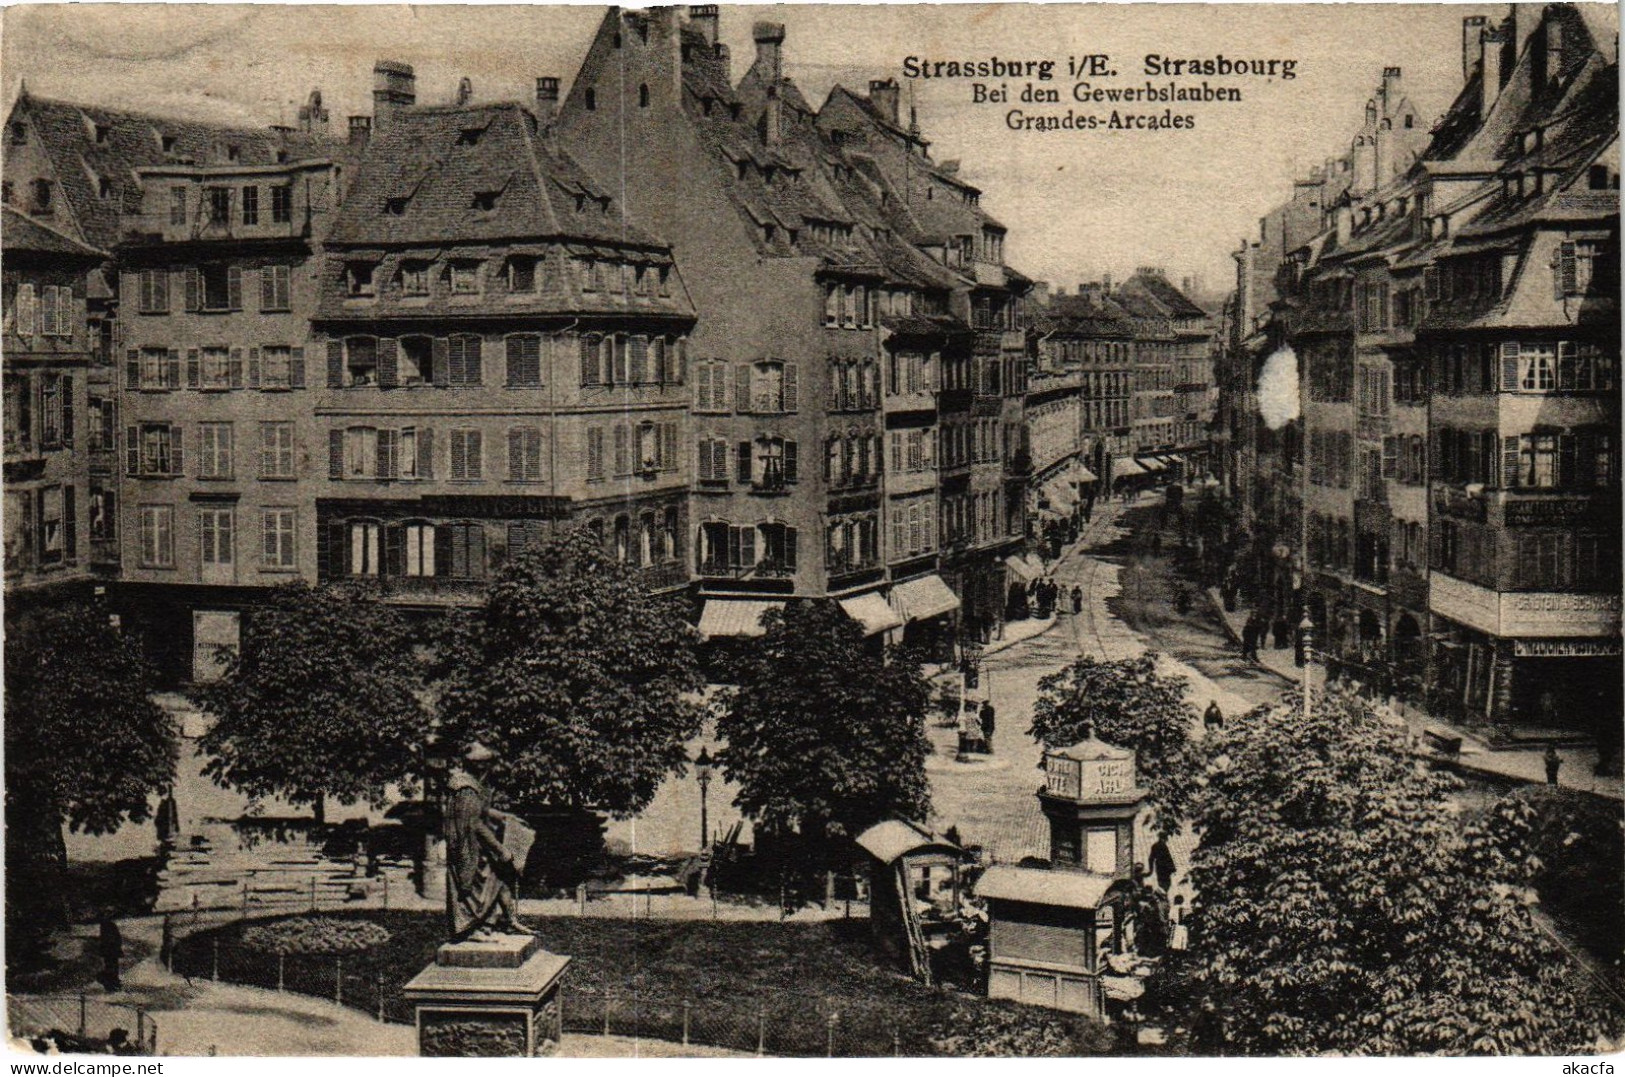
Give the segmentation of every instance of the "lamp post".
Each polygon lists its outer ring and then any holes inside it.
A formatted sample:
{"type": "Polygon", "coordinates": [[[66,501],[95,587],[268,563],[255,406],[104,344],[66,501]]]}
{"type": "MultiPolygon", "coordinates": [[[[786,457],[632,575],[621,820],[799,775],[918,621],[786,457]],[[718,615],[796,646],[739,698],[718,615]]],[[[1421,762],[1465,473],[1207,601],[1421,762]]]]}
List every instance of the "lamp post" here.
{"type": "Polygon", "coordinates": [[[709,842],[708,811],[707,795],[715,761],[704,746],[694,761],[696,778],[700,787],[701,809],[701,838],[700,849],[702,853],[708,848],[709,842]]]}

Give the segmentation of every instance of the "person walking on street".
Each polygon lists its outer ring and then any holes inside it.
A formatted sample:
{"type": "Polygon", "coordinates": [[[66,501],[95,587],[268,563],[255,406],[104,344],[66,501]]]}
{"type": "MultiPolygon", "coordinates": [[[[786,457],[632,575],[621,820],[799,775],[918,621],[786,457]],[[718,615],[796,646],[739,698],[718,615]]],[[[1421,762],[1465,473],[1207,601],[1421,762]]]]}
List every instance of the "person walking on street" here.
{"type": "Polygon", "coordinates": [[[121,986],[120,964],[123,956],[123,948],[121,932],[110,910],[104,912],[100,920],[99,933],[99,950],[103,963],[103,967],[99,980],[105,990],[111,993],[119,990],[121,986]]]}
{"type": "Polygon", "coordinates": [[[1223,728],[1224,720],[1221,709],[1215,700],[1211,700],[1204,714],[1204,730],[1211,731],[1223,728]]]}
{"type": "Polygon", "coordinates": [[[1558,776],[1563,760],[1554,746],[1549,745],[1544,756],[1544,761],[1547,784],[1553,786],[1558,785],[1558,776]]]}
{"type": "Polygon", "coordinates": [[[1169,890],[1175,869],[1175,864],[1169,847],[1165,838],[1159,836],[1150,851],[1148,866],[1158,885],[1165,893],[1169,890]]]}
{"type": "Polygon", "coordinates": [[[1071,598],[1074,615],[1081,614],[1083,606],[1083,594],[1081,586],[1074,586],[1071,593],[1071,598]]]}
{"type": "Polygon", "coordinates": [[[988,754],[992,754],[992,748],[996,723],[996,711],[990,700],[984,700],[981,705],[979,715],[982,733],[988,754]]]}
{"type": "Polygon", "coordinates": [[[1257,660],[1257,629],[1255,620],[1250,618],[1245,622],[1242,632],[1242,647],[1244,659],[1257,660]]]}

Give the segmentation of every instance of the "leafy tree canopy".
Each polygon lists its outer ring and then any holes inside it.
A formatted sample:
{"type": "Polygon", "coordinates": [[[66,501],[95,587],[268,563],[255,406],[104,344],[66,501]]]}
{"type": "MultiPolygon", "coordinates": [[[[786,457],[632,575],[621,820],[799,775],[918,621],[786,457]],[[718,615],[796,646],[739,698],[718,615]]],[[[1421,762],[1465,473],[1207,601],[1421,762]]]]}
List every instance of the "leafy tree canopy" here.
{"type": "Polygon", "coordinates": [[[137,642],[111,626],[106,611],[84,601],[44,608],[6,618],[4,731],[7,823],[15,826],[23,813],[59,830],[64,822],[79,831],[109,833],[127,819],[141,821],[149,816],[149,798],[168,791],[173,782],[177,731],[170,715],[150,699],[154,678],[137,642]]]}
{"type": "Polygon", "coordinates": [[[274,589],[267,604],[244,612],[241,649],[226,658],[222,678],[193,688],[193,700],[214,719],[200,746],[212,757],[204,770],[209,776],[254,798],[279,795],[295,804],[316,804],[319,818],[321,798],[330,795],[345,804],[382,804],[388,784],[409,779],[420,770],[421,747],[428,723],[419,695],[423,678],[412,629],[400,612],[358,587],[313,587],[301,582],[274,589]]]}
{"type": "Polygon", "coordinates": [[[626,817],[647,807],[665,776],[683,768],[686,742],[700,731],[705,711],[698,694],[704,686],[696,658],[697,636],[673,598],[651,595],[637,570],[610,557],[586,530],[578,530],[527,549],[508,563],[492,582],[483,609],[450,623],[439,645],[438,672],[443,676],[438,703],[446,742],[457,747],[477,740],[499,753],[490,781],[513,801],[533,805],[589,807],[626,817]]]}
{"type": "Polygon", "coordinates": [[[1148,652],[1136,657],[1103,662],[1085,654],[1066,668],[1041,679],[1029,734],[1051,749],[1065,748],[1092,735],[1112,745],[1134,750],[1142,784],[1148,787],[1158,829],[1165,834],[1176,832],[1185,813],[1195,764],[1189,759],[1189,737],[1198,714],[1187,698],[1187,679],[1156,672],[1157,655],[1148,652]]]}
{"type": "Polygon", "coordinates": [[[1300,698],[1232,719],[1222,734],[1203,744],[1212,758],[1194,797],[1192,821],[1202,835],[1192,863],[1194,985],[1214,1013],[1212,1048],[1251,1054],[1559,1054],[1587,1050],[1619,1014],[1575,991],[1567,958],[1533,922],[1531,881],[1539,863],[1526,851],[1531,812],[1523,801],[1503,801],[1477,822],[1468,822],[1450,795],[1459,783],[1406,753],[1402,735],[1353,695],[1335,690],[1304,715],[1300,698]]]}
{"type": "Polygon", "coordinates": [[[717,725],[726,746],[718,755],[728,778],[740,788],[735,802],[745,814],[771,827],[798,830],[807,838],[834,824],[853,837],[874,823],[894,815],[920,819],[929,813],[929,790],[924,768],[928,746],[924,729],[931,691],[916,658],[896,649],[883,657],[868,650],[860,627],[832,601],[797,601],[763,616],[765,632],[739,661],[717,725]]]}

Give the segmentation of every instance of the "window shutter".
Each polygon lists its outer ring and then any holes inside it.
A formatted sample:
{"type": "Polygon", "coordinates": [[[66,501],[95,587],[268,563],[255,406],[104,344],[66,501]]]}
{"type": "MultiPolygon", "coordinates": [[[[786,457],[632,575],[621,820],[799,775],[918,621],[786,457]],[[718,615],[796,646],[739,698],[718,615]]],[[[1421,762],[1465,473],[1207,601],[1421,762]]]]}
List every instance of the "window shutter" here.
{"type": "Polygon", "coordinates": [[[201,364],[200,349],[187,349],[186,356],[186,384],[188,388],[196,389],[201,387],[201,364]]]}
{"type": "Polygon", "coordinates": [[[139,427],[131,425],[125,428],[126,473],[131,476],[140,475],[140,456],[139,427]]]}
{"type": "Polygon", "coordinates": [[[1576,452],[1577,447],[1575,435],[1566,432],[1558,435],[1558,469],[1557,482],[1560,487],[1571,487],[1577,484],[1578,478],[1576,452]]]}
{"type": "Polygon", "coordinates": [[[798,533],[796,529],[787,527],[783,530],[785,567],[793,571],[797,567],[798,547],[798,533]]]}
{"type": "Polygon", "coordinates": [[[470,432],[454,430],[451,435],[450,450],[450,478],[454,480],[461,480],[469,478],[467,462],[467,451],[470,432]]]}
{"type": "Polygon", "coordinates": [[[126,351],[126,389],[134,391],[140,389],[141,364],[141,357],[138,349],[131,348],[126,351]]]}
{"type": "Polygon", "coordinates": [[[1492,430],[1480,431],[1477,450],[1479,474],[1471,477],[1475,481],[1480,481],[1492,487],[1497,485],[1496,469],[1497,457],[1497,434],[1492,430]]]}
{"type": "Polygon", "coordinates": [[[344,431],[332,428],[329,432],[329,479],[343,479],[344,453],[344,431]]]}
{"type": "Polygon", "coordinates": [[[798,442],[786,440],[783,446],[783,466],[784,482],[789,483],[798,482],[798,442]]]}
{"type": "Polygon", "coordinates": [[[63,446],[71,449],[74,439],[74,384],[70,376],[64,376],[61,381],[62,411],[61,415],[60,434],[63,446]]]}
{"type": "Polygon", "coordinates": [[[471,335],[463,337],[464,347],[464,368],[465,384],[472,385],[483,385],[482,347],[483,343],[482,337],[471,335]]]}
{"type": "Polygon", "coordinates": [[[260,267],[258,275],[260,284],[260,310],[265,311],[276,309],[275,282],[273,267],[269,266],[260,267]]]}
{"type": "Polygon", "coordinates": [[[784,363],[783,368],[783,411],[792,413],[798,411],[799,394],[798,389],[798,363],[784,363]]]}
{"type": "Polygon", "coordinates": [[[171,444],[171,468],[169,474],[176,476],[181,476],[185,474],[184,461],[184,444],[183,427],[173,424],[169,428],[171,444]]]}
{"type": "Polygon", "coordinates": [[[74,485],[68,485],[63,488],[63,503],[64,547],[65,557],[70,561],[76,559],[78,546],[77,535],[76,493],[74,485]]]}
{"type": "Polygon", "coordinates": [[[750,485],[752,478],[751,441],[741,441],[737,443],[736,464],[736,481],[743,485],[750,485]]]}
{"type": "Polygon", "coordinates": [[[630,361],[630,381],[634,384],[644,384],[650,381],[648,366],[648,337],[643,335],[633,335],[629,341],[630,361]]]}
{"type": "Polygon", "coordinates": [[[228,308],[235,311],[243,309],[243,290],[242,267],[236,264],[228,266],[227,272],[228,296],[228,308]]]}
{"type": "Polygon", "coordinates": [[[378,381],[380,387],[387,389],[397,387],[398,381],[397,339],[384,337],[377,341],[378,381]]]}
{"type": "Polygon", "coordinates": [[[1576,244],[1572,242],[1561,242],[1559,246],[1554,265],[1555,276],[1554,283],[1554,297],[1560,299],[1577,293],[1577,271],[1576,244]]]}
{"type": "Polygon", "coordinates": [[[290,352],[288,379],[290,388],[305,388],[305,349],[301,347],[293,347],[290,352]]]}
{"type": "Polygon", "coordinates": [[[580,384],[584,387],[594,385],[598,383],[597,350],[595,342],[589,336],[583,336],[578,339],[580,362],[580,384]]]}
{"type": "Polygon", "coordinates": [[[665,423],[660,425],[660,465],[663,470],[674,470],[678,469],[677,450],[677,441],[678,427],[676,423],[665,423]]]}
{"type": "Polygon", "coordinates": [[[734,411],[744,415],[752,412],[751,399],[751,369],[749,364],[740,364],[735,371],[735,390],[734,411]]]}
{"type": "Polygon", "coordinates": [[[257,389],[261,387],[262,377],[260,351],[256,346],[248,348],[247,387],[251,389],[257,389]]]}
{"type": "Polygon", "coordinates": [[[523,462],[524,446],[523,429],[516,427],[511,427],[508,433],[508,477],[510,481],[517,480],[523,477],[523,462]]]}
{"type": "Polygon", "coordinates": [[[613,429],[614,449],[613,467],[615,476],[629,475],[632,469],[631,465],[630,428],[624,424],[616,424],[613,429]]]}
{"type": "Polygon", "coordinates": [[[327,383],[329,388],[338,388],[343,386],[344,346],[342,340],[328,340],[327,345],[327,360],[328,374],[327,383]]]}
{"type": "Polygon", "coordinates": [[[433,528],[433,546],[436,575],[455,575],[453,543],[453,533],[460,529],[449,526],[438,526],[433,528]]]}
{"type": "Polygon", "coordinates": [[[604,478],[604,459],[603,431],[602,427],[590,427],[587,432],[587,479],[595,481],[604,478]]]}
{"type": "Polygon", "coordinates": [[[200,305],[201,280],[197,267],[187,267],[185,271],[185,309],[189,312],[199,311],[200,305]]]}
{"type": "Polygon", "coordinates": [[[432,428],[420,427],[417,429],[416,446],[416,474],[419,479],[428,479],[433,478],[434,470],[433,466],[434,456],[434,432],[432,428]]]}
{"type": "Polygon", "coordinates": [[[239,347],[232,347],[229,354],[229,383],[232,389],[240,389],[244,387],[244,362],[243,349],[239,347]]]}
{"type": "Polygon", "coordinates": [[[449,383],[450,349],[450,343],[448,339],[443,337],[435,337],[432,342],[431,348],[432,376],[432,384],[443,387],[449,383]]]}
{"type": "MultiPolygon", "coordinates": [[[[672,343],[668,356],[668,364],[672,372],[672,381],[677,384],[683,384],[687,381],[688,365],[686,349],[686,338],[680,336],[672,343]]],[[[719,407],[720,405],[720,391],[719,393],[719,407]]]]}
{"type": "Polygon", "coordinates": [[[1387,478],[1396,478],[1398,473],[1398,439],[1394,437],[1383,438],[1382,463],[1382,477],[1387,478]]]}

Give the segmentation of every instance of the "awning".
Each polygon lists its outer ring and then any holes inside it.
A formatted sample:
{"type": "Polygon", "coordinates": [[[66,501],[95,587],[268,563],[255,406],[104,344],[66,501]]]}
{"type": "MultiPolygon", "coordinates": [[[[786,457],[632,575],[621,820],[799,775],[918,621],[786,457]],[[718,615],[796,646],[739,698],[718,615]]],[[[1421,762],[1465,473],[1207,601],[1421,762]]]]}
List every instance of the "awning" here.
{"type": "Polygon", "coordinates": [[[879,593],[872,592],[839,600],[842,609],[863,627],[866,637],[902,626],[904,622],[879,593]]]}
{"type": "Polygon", "coordinates": [[[1069,514],[1077,507],[1077,500],[1076,495],[1067,479],[1054,479],[1044,485],[1043,491],[1053,510],[1064,515],[1069,514]]]}
{"type": "Polygon", "coordinates": [[[1114,460],[1112,467],[1114,479],[1118,479],[1146,474],[1146,469],[1131,458],[1125,457],[1114,460]]]}
{"type": "Polygon", "coordinates": [[[1033,561],[1030,555],[1015,555],[1005,558],[1005,565],[1020,582],[1027,583],[1042,577],[1043,573],[1042,568],[1033,561]]]}
{"type": "Polygon", "coordinates": [[[741,599],[707,599],[704,604],[698,627],[701,637],[708,638],[719,636],[742,637],[757,637],[766,634],[761,622],[761,615],[769,610],[784,608],[784,602],[741,599]]]}
{"type": "Polygon", "coordinates": [[[1167,465],[1163,461],[1156,457],[1151,455],[1136,457],[1136,461],[1145,471],[1153,473],[1166,470],[1167,465]]]}
{"type": "Polygon", "coordinates": [[[957,611],[960,607],[960,600],[938,575],[930,575],[895,584],[892,589],[889,602],[897,613],[906,622],[917,621],[957,611]]]}
{"type": "Polygon", "coordinates": [[[1076,909],[1097,909],[1116,880],[1111,876],[1088,872],[1043,870],[1005,865],[996,865],[987,869],[975,885],[976,896],[985,899],[1021,901],[1025,903],[1076,909]]]}
{"type": "Polygon", "coordinates": [[[1077,465],[1075,468],[1073,478],[1075,482],[1082,483],[1090,483],[1098,481],[1098,477],[1088,468],[1082,465],[1077,465]]]}

